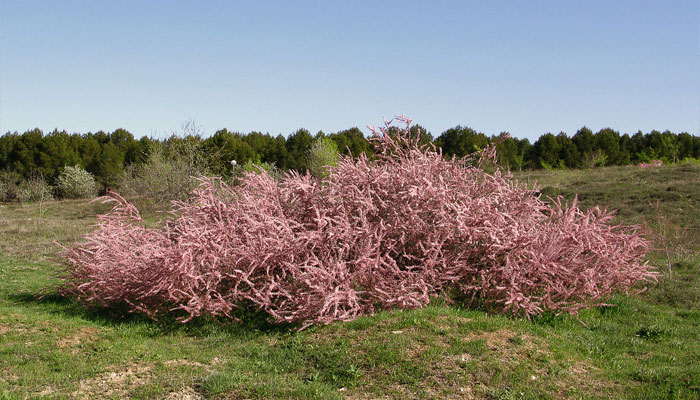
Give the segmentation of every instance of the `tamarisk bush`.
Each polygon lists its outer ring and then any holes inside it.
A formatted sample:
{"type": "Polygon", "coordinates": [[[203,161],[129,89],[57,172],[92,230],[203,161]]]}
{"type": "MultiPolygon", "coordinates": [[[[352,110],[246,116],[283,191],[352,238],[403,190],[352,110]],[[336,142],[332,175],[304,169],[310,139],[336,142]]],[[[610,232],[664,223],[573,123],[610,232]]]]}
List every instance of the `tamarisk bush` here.
{"type": "Polygon", "coordinates": [[[641,163],[637,164],[637,167],[640,168],[650,168],[659,167],[663,166],[663,161],[661,160],[653,160],[647,163],[641,163]]]}
{"type": "Polygon", "coordinates": [[[391,128],[391,121],[373,131],[378,154],[375,161],[342,156],[323,179],[290,171],[279,181],[262,171],[244,174],[239,186],[230,186],[215,178],[202,178],[190,200],[174,202],[171,217],[161,229],[143,227],[137,210],[114,192],[105,200],[115,202],[111,212],[99,217],[98,227],[81,243],[63,252],[67,266],[60,291],[89,303],[106,306],[127,305],[129,309],[155,318],[163,312],[178,312],[183,322],[204,314],[233,317],[236,307],[252,306],[267,313],[274,322],[299,322],[303,328],[313,324],[352,319],[382,309],[423,307],[435,296],[455,292],[510,313],[530,317],[547,311],[575,314],[583,308],[594,306],[615,290],[629,291],[635,284],[655,279],[656,274],[643,259],[649,245],[637,228],[610,224],[614,214],[598,208],[585,211],[558,198],[550,205],[500,171],[486,173],[480,165],[495,157],[495,147],[487,148],[480,158],[448,160],[410,134],[410,120],[400,115],[401,129],[391,128]]]}

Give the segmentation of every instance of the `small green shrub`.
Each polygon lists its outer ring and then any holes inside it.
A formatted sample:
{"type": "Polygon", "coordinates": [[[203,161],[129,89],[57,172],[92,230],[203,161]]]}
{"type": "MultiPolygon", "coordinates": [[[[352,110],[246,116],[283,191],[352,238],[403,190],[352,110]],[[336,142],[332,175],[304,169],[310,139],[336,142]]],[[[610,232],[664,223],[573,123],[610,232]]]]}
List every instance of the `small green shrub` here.
{"type": "Polygon", "coordinates": [[[328,176],[328,166],[336,166],[338,162],[339,152],[338,154],[337,144],[329,138],[322,137],[315,140],[309,152],[307,166],[312,175],[318,178],[322,178],[328,176]]]}
{"type": "Polygon", "coordinates": [[[608,165],[609,161],[608,157],[602,149],[598,149],[594,151],[585,155],[582,160],[582,166],[585,168],[595,168],[602,167],[608,165]]]}
{"type": "Polygon", "coordinates": [[[669,330],[665,327],[654,324],[650,326],[643,326],[639,328],[635,334],[637,337],[648,340],[658,340],[661,338],[670,334],[669,330]]]}
{"type": "Polygon", "coordinates": [[[49,184],[47,184],[41,175],[36,175],[20,183],[17,194],[19,201],[23,203],[32,202],[40,202],[53,199],[52,193],[53,189],[49,184]]]}
{"type": "Polygon", "coordinates": [[[697,166],[700,165],[700,158],[687,157],[678,162],[680,163],[678,164],[685,165],[693,165],[697,166]]]}
{"type": "Polygon", "coordinates": [[[262,170],[275,179],[280,179],[284,173],[273,164],[260,161],[259,155],[255,161],[249,160],[243,164],[238,164],[234,161],[231,162],[232,168],[231,176],[233,183],[238,183],[243,178],[245,173],[255,172],[260,174],[262,170]]]}
{"type": "Polygon", "coordinates": [[[14,171],[0,171],[0,201],[9,201],[13,200],[17,198],[17,194],[19,183],[21,179],[20,175],[14,171]]]}
{"type": "Polygon", "coordinates": [[[141,164],[128,166],[124,171],[119,185],[120,191],[130,199],[139,199],[142,206],[159,208],[167,205],[174,200],[186,200],[192,191],[199,183],[196,178],[209,175],[209,171],[206,155],[198,148],[196,143],[186,139],[172,138],[168,142],[161,144],[156,144],[151,150],[146,161],[141,164]]]}
{"type": "Polygon", "coordinates": [[[97,193],[97,184],[93,175],[79,166],[73,166],[75,167],[66,166],[63,171],[57,179],[57,188],[60,195],[65,198],[73,199],[94,197],[97,193]]]}

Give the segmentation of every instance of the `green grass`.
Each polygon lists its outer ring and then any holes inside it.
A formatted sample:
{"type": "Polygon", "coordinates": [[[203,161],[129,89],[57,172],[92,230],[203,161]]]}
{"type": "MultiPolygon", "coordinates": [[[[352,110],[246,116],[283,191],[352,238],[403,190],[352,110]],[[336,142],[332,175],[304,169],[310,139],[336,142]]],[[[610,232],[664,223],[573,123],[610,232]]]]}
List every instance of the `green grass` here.
{"type": "Polygon", "coordinates": [[[650,259],[665,271],[659,283],[637,297],[617,295],[607,300],[617,307],[603,307],[582,311],[579,318],[547,315],[532,321],[436,303],[422,310],[384,312],[346,323],[337,323],[297,332],[271,325],[253,315],[246,326],[203,318],[185,326],[169,321],[154,321],[101,309],[87,309],[71,300],[57,297],[51,289],[60,266],[51,260],[57,252],[52,240],[68,243],[92,228],[95,213],[107,208],[103,205],[78,201],[47,203],[43,215],[38,215],[38,206],[10,204],[0,207],[0,384],[0,399],[29,398],[166,398],[173,399],[316,398],[323,399],[362,398],[491,398],[495,399],[588,398],[699,398],[700,394],[700,259],[692,229],[699,222],[700,169],[683,166],[641,170],[620,168],[536,173],[544,193],[570,195],[579,190],[584,207],[599,202],[621,209],[622,220],[638,223],[661,216],[683,224],[682,229],[669,229],[680,243],[669,249],[672,269],[667,272],[666,250],[653,252],[650,259]],[[677,198],[658,191],[665,185],[679,188],[677,198]],[[662,200],[659,214],[646,203],[662,200]]]}

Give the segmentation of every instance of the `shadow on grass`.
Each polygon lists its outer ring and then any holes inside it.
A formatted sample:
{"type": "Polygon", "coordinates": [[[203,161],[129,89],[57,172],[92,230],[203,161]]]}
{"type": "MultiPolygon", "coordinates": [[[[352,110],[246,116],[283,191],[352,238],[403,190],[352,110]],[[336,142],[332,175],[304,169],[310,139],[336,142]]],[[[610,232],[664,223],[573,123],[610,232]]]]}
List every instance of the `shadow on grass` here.
{"type": "MultiPolygon", "coordinates": [[[[114,307],[105,307],[82,303],[74,298],[62,296],[55,292],[47,292],[40,294],[25,293],[13,294],[5,294],[5,298],[14,303],[34,307],[40,311],[50,314],[81,319],[107,327],[117,327],[126,324],[139,327],[145,337],[154,337],[175,334],[183,334],[193,336],[206,336],[217,333],[226,333],[231,335],[253,337],[273,334],[294,334],[301,324],[277,324],[270,322],[268,314],[249,305],[242,304],[231,314],[235,318],[206,316],[202,316],[183,323],[178,318],[182,319],[186,317],[185,312],[169,311],[165,305],[156,321],[141,313],[131,312],[126,304],[114,307]]],[[[431,301],[431,306],[442,306],[464,311],[475,311],[490,314],[499,314],[516,320],[525,318],[506,313],[486,303],[478,296],[472,298],[456,292],[449,292],[431,301]]],[[[538,326],[557,327],[571,322],[571,317],[567,314],[559,314],[552,312],[547,312],[529,319],[532,324],[538,326]]],[[[601,315],[616,314],[627,309],[625,302],[614,295],[606,301],[610,306],[594,307],[595,313],[601,315]]]]}
{"type": "MultiPolygon", "coordinates": [[[[77,318],[108,327],[114,327],[126,324],[140,326],[145,329],[149,337],[160,336],[178,333],[195,336],[205,336],[217,332],[223,332],[238,335],[255,336],[279,333],[295,332],[299,324],[277,324],[270,322],[267,314],[248,305],[240,305],[231,315],[236,319],[225,317],[201,316],[184,323],[179,320],[187,315],[182,312],[164,312],[156,319],[152,319],[144,314],[136,312],[130,312],[126,304],[113,307],[105,307],[82,303],[71,297],[61,296],[57,292],[40,294],[25,293],[4,295],[6,299],[16,304],[35,306],[47,313],[72,318],[77,318]]],[[[163,311],[167,311],[167,307],[163,307],[163,311]]]]}

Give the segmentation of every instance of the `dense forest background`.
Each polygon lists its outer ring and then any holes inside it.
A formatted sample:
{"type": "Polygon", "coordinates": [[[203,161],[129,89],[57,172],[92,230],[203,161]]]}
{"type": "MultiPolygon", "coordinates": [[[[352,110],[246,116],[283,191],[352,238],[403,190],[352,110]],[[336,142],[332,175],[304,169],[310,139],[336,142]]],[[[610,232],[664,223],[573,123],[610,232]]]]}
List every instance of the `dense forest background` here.
{"type": "MultiPolygon", "coordinates": [[[[239,133],[222,129],[207,137],[202,136],[193,122],[183,123],[183,132],[165,139],[144,138],[136,139],[128,130],[118,129],[110,133],[102,132],[79,134],[56,130],[46,133],[36,128],[22,133],[7,133],[0,137],[0,171],[10,172],[26,180],[39,174],[49,183],[55,181],[66,166],[79,166],[92,173],[102,188],[118,187],[125,169],[145,163],[156,149],[166,154],[185,145],[206,156],[208,172],[227,177],[232,171],[231,159],[239,165],[248,163],[273,165],[280,170],[293,169],[303,171],[307,168],[307,158],[313,143],[320,138],[331,139],[337,146],[338,152],[355,156],[365,153],[372,158],[373,147],[359,128],[353,128],[329,134],[320,132],[313,136],[307,129],[300,129],[286,137],[282,135],[274,136],[261,132],[239,133]]],[[[547,132],[533,143],[526,139],[512,138],[497,140],[501,135],[491,137],[467,127],[457,126],[447,130],[436,137],[419,125],[414,125],[411,131],[425,143],[432,142],[447,157],[461,157],[480,150],[496,140],[499,152],[499,164],[510,170],[534,169],[587,168],[601,166],[645,163],[655,160],[672,163],[688,159],[700,159],[700,137],[684,133],[652,131],[648,133],[621,134],[613,129],[605,128],[595,133],[585,126],[570,137],[563,132],[556,135],[547,132]]]]}

